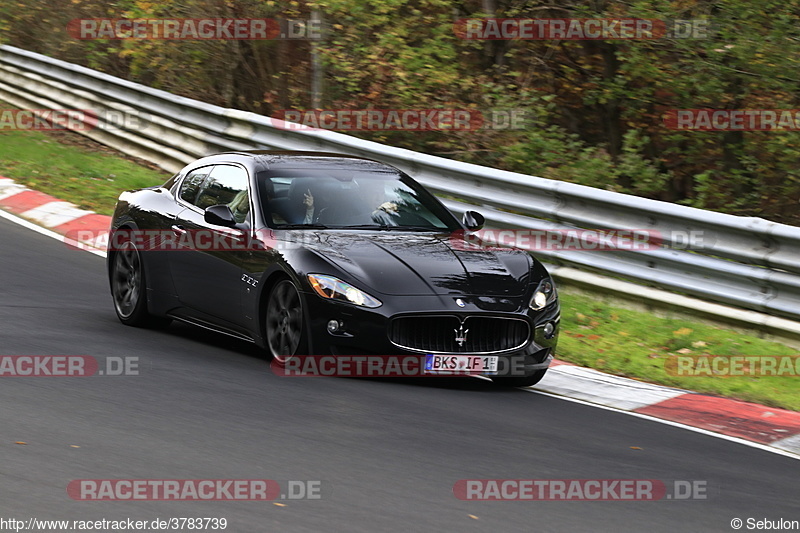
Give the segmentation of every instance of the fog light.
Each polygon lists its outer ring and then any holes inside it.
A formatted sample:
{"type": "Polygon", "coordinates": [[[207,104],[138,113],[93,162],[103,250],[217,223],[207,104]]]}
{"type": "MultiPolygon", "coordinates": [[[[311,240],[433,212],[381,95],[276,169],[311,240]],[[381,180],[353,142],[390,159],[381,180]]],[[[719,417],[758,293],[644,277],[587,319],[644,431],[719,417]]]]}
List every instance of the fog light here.
{"type": "Polygon", "coordinates": [[[551,338],[553,335],[555,328],[554,324],[552,322],[548,322],[544,327],[543,330],[546,338],[551,338]]]}
{"type": "Polygon", "coordinates": [[[342,325],[338,320],[330,320],[327,324],[327,328],[328,332],[332,334],[338,332],[340,329],[342,325]]]}

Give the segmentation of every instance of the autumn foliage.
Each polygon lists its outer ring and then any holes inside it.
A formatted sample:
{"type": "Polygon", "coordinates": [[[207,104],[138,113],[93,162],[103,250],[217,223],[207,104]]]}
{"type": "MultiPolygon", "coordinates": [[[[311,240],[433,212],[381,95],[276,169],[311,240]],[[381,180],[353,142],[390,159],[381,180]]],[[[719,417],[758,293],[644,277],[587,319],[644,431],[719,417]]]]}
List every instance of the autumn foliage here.
{"type": "Polygon", "coordinates": [[[528,118],[523,129],[504,130],[352,132],[362,137],[446,157],[698,207],[800,225],[800,133],[796,131],[681,131],[665,127],[664,114],[676,109],[800,109],[800,1],[616,0],[555,2],[508,0],[323,0],[319,2],[258,0],[16,0],[0,4],[0,30],[3,42],[105,71],[111,74],[204,101],[269,115],[288,109],[378,109],[524,109],[528,118]],[[315,11],[325,23],[320,40],[206,41],[133,40],[97,41],[72,39],[66,30],[69,21],[78,18],[233,17],[308,20],[315,11]],[[553,19],[574,18],[630,18],[707,21],[709,32],[702,38],[665,38],[637,40],[467,40],[459,37],[455,20],[484,17],[553,19]],[[315,71],[322,80],[316,102],[311,90],[315,71]]]}

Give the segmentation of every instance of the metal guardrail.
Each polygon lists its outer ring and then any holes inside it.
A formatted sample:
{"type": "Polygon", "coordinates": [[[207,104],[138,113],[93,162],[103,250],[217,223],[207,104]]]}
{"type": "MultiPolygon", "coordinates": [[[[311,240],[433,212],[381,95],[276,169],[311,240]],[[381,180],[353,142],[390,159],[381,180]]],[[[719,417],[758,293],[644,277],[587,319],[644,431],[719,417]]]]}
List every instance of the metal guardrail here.
{"type": "Polygon", "coordinates": [[[172,172],[199,157],[215,152],[256,148],[331,151],[377,159],[402,169],[443,198],[447,206],[456,213],[475,208],[486,216],[487,225],[499,228],[534,228],[541,231],[574,228],[627,228],[659,231],[665,238],[666,248],[646,251],[576,251],[538,250],[536,254],[549,262],[621,278],[730,305],[796,320],[800,319],[800,228],[753,217],[737,217],[558,181],[459,162],[381,144],[330,131],[294,130],[278,127],[281,122],[249,112],[223,108],[161,91],[56,59],[9,46],[0,46],[0,99],[22,108],[92,109],[102,122],[98,127],[81,133],[126,153],[147,159],[172,172]],[[686,235],[700,235],[703,242],[695,242],[690,249],[680,249],[686,235]],[[139,123],[115,125],[112,116],[135,118],[139,123]]]}

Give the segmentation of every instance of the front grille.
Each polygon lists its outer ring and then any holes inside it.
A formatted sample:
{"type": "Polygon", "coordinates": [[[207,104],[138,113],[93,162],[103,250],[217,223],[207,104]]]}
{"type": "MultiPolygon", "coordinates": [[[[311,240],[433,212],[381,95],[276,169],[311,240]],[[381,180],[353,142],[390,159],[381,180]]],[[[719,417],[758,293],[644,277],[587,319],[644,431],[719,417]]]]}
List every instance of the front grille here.
{"type": "Polygon", "coordinates": [[[390,341],[399,347],[411,350],[432,353],[462,353],[477,354],[507,351],[520,348],[528,342],[530,331],[528,323],[523,319],[477,316],[466,317],[462,323],[459,317],[453,315],[422,316],[400,317],[393,319],[390,326],[390,341]],[[460,345],[457,340],[457,336],[466,338],[460,345]]]}

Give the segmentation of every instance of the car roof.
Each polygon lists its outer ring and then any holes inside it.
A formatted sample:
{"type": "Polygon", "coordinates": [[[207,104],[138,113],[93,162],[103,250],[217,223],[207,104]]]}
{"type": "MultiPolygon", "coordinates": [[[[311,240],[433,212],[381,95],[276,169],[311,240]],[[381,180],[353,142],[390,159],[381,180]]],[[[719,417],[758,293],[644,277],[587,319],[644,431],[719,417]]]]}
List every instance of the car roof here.
{"type": "Polygon", "coordinates": [[[365,170],[398,171],[393,167],[377,161],[353,155],[329,152],[274,150],[245,150],[225,152],[208,156],[208,159],[230,156],[237,156],[243,159],[250,159],[266,169],[279,168],[308,168],[317,167],[321,164],[332,164],[342,169],[351,168],[365,170]]]}

